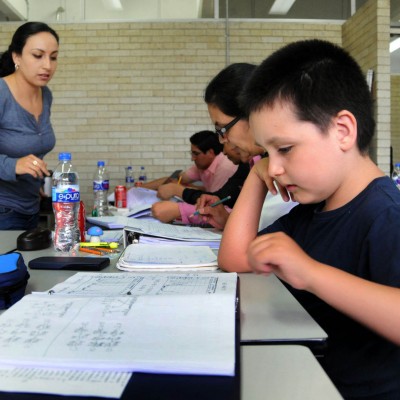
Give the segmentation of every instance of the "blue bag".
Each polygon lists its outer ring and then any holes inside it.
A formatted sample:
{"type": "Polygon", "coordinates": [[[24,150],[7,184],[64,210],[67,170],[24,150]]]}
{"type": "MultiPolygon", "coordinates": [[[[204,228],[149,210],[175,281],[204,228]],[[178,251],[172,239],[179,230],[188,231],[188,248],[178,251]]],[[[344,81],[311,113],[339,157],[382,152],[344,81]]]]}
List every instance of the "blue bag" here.
{"type": "Polygon", "coordinates": [[[0,309],[6,309],[21,299],[24,295],[28,280],[30,276],[23,258],[21,254],[17,252],[1,255],[0,256],[0,309]]]}

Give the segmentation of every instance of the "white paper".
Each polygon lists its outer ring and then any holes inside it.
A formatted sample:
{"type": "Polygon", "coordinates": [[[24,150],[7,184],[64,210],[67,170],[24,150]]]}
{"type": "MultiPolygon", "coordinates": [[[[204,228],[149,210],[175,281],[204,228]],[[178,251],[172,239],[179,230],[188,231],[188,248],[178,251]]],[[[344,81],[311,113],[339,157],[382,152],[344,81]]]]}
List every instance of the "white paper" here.
{"type": "Polygon", "coordinates": [[[209,268],[218,269],[217,257],[210,247],[204,246],[189,246],[185,245],[171,247],[163,245],[133,244],[127,246],[117,263],[118,268],[126,271],[141,269],[145,270],[149,269],[166,270],[177,269],[175,270],[209,268]]]}
{"type": "Polygon", "coordinates": [[[123,372],[65,370],[50,368],[0,367],[0,387],[2,391],[11,392],[40,393],[63,395],[97,396],[111,398],[120,398],[132,374],[123,372]]]}
{"type": "Polygon", "coordinates": [[[161,296],[173,294],[183,294],[188,295],[195,294],[199,295],[203,294],[214,295],[229,293],[233,293],[236,291],[237,279],[237,273],[182,273],[178,274],[156,273],[133,273],[129,274],[115,273],[87,272],[78,272],[63,282],[54,286],[50,291],[54,295],[85,296],[121,296],[129,294],[134,296],[153,295],[161,296]]]}
{"type": "Polygon", "coordinates": [[[193,374],[234,375],[235,353],[235,304],[236,296],[234,292],[218,295],[190,295],[102,297],[84,297],[48,295],[28,295],[0,316],[0,365],[32,367],[48,367],[110,371],[193,374]]]}

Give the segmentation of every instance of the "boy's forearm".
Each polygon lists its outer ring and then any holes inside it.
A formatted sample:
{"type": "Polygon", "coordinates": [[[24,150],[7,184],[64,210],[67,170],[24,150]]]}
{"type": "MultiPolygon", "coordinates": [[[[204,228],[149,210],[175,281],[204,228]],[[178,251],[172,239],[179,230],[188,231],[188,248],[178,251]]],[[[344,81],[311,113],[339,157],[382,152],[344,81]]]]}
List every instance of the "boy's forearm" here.
{"type": "Polygon", "coordinates": [[[220,268],[227,271],[244,272],[249,272],[251,271],[247,258],[247,249],[249,244],[257,235],[261,211],[267,191],[265,183],[252,171],[249,175],[245,182],[242,190],[229,217],[224,230],[218,257],[218,261],[220,268]]]}
{"type": "Polygon", "coordinates": [[[400,289],[383,285],[368,281],[333,267],[321,264],[320,267],[313,270],[308,290],[335,308],[342,312],[398,345],[400,345],[400,289]]]}

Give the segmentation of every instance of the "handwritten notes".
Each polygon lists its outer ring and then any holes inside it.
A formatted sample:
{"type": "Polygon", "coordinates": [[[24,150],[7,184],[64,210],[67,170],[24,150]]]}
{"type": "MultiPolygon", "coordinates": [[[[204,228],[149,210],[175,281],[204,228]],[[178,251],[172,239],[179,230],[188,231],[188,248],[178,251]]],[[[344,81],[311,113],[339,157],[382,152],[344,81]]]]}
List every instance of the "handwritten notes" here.
{"type": "Polygon", "coordinates": [[[127,246],[117,263],[118,268],[125,271],[142,270],[204,270],[213,270],[217,269],[217,256],[208,246],[169,246],[153,244],[132,244],[127,246]]]}
{"type": "Polygon", "coordinates": [[[104,371],[89,371],[67,370],[48,368],[0,367],[0,386],[2,391],[11,392],[23,391],[30,393],[43,393],[63,395],[95,396],[111,398],[117,398],[121,397],[122,393],[132,374],[130,373],[104,371]]]}
{"type": "MultiPolygon", "coordinates": [[[[165,277],[164,283],[142,275],[124,296],[98,296],[93,285],[76,282],[78,290],[57,295],[63,291],[56,285],[53,289],[54,294],[35,294],[26,296],[19,302],[0,316],[0,346],[1,350],[0,365],[47,368],[51,367],[78,370],[88,369],[102,371],[212,374],[233,376],[235,356],[235,312],[236,288],[231,280],[236,280],[236,274],[221,274],[229,276],[223,285],[209,277],[191,279],[189,275],[180,280],[178,275],[165,277]],[[88,287],[92,295],[80,296],[79,291],[84,293],[88,287]],[[139,295],[143,290],[141,281],[146,288],[147,295],[139,295]]],[[[96,274],[99,284],[108,285],[98,277],[103,274],[96,274]]],[[[126,291],[126,281],[122,285],[126,291]]]]}

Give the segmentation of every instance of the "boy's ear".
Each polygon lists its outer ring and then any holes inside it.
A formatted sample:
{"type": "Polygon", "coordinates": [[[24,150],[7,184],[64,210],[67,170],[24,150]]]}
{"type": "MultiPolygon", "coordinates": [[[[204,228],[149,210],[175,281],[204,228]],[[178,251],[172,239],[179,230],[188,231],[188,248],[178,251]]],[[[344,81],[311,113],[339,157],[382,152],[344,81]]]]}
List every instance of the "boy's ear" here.
{"type": "Polygon", "coordinates": [[[334,120],[336,131],[336,133],[340,148],[344,151],[346,151],[352,148],[357,145],[357,121],[354,115],[350,112],[346,110],[341,110],[336,116],[334,120]]]}

